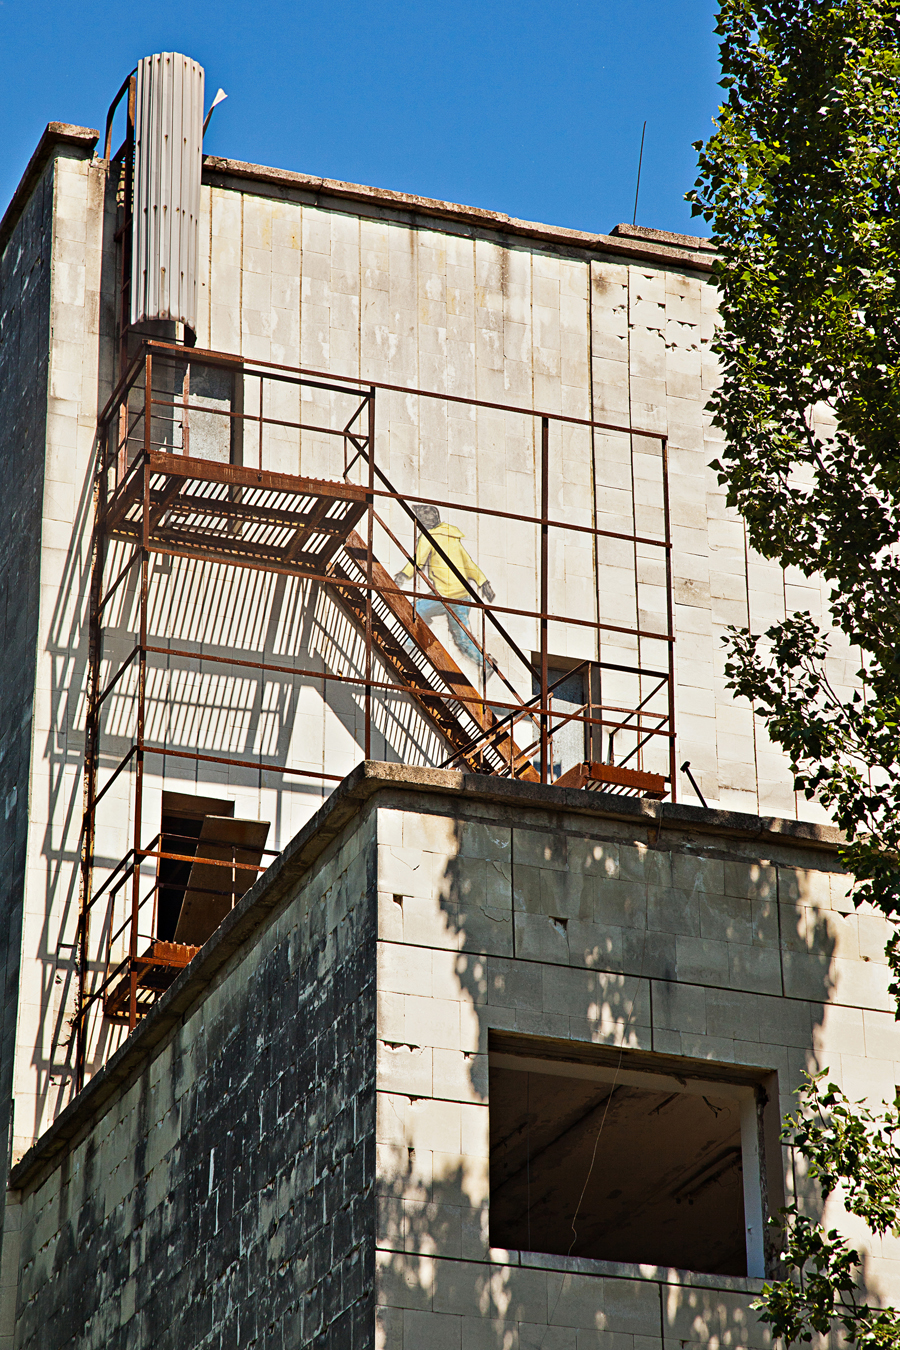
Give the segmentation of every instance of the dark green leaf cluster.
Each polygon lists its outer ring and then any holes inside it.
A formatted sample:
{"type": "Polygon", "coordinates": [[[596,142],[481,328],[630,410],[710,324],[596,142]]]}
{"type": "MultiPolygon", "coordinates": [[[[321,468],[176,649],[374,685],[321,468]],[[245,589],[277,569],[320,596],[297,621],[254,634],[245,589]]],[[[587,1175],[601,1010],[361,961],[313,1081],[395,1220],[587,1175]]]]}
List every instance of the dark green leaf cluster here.
{"type": "Polygon", "coordinates": [[[790,755],[798,788],[828,804],[851,841],[844,858],[859,880],[858,899],[869,899],[891,914],[900,913],[900,262],[900,0],[722,0],[718,22],[725,100],[710,141],[698,145],[700,174],[692,194],[693,209],[712,224],[722,322],[715,344],[723,379],[710,405],[726,446],[714,469],[747,523],[751,544],[763,556],[829,580],[835,620],[859,655],[860,692],[854,699],[838,698],[825,676],[825,647],[807,615],[797,615],[767,632],[765,645],[746,634],[732,634],[729,673],[734,689],[754,701],[774,740],[790,755]]]}
{"type": "MultiPolygon", "coordinates": [[[[725,98],[712,135],[699,149],[699,178],[689,200],[712,227],[722,322],[714,345],[722,377],[710,407],[726,446],[714,467],[759,554],[829,582],[833,619],[858,657],[858,691],[849,695],[830,681],[827,642],[808,613],[796,613],[759,636],[731,629],[726,675],[732,688],[750,701],[790,760],[797,789],[825,803],[849,840],[842,857],[856,881],[855,899],[873,901],[897,926],[887,949],[900,1001],[900,0],[720,0],[718,27],[725,98]]],[[[869,1349],[900,1345],[900,1315],[861,1300],[859,1256],[835,1230],[827,1231],[797,1202],[782,1213],[784,1278],[767,1284],[757,1305],[777,1336],[790,1344],[842,1329],[847,1342],[869,1349]]],[[[845,1099],[836,1087],[810,1083],[803,1111],[788,1123],[788,1137],[825,1197],[839,1187],[843,1202],[877,1234],[893,1230],[900,1214],[900,1122],[896,1108],[877,1115],[845,1099]]]]}
{"type": "MultiPolygon", "coordinates": [[[[801,1093],[801,1109],[785,1123],[784,1139],[807,1161],[807,1175],[818,1183],[824,1200],[840,1186],[844,1205],[879,1235],[896,1229],[900,1212],[900,1112],[895,1105],[875,1114],[860,1103],[850,1102],[833,1082],[823,1086],[821,1078],[810,1078],[801,1093]]],[[[900,1344],[900,1315],[895,1310],[876,1307],[860,1298],[858,1275],[861,1259],[834,1228],[826,1233],[795,1202],[781,1211],[780,1229],[784,1264],[791,1273],[787,1278],[766,1284],[755,1306],[776,1335],[787,1343],[811,1341],[814,1333],[826,1335],[835,1323],[841,1325],[848,1342],[868,1350],[900,1344]]]]}

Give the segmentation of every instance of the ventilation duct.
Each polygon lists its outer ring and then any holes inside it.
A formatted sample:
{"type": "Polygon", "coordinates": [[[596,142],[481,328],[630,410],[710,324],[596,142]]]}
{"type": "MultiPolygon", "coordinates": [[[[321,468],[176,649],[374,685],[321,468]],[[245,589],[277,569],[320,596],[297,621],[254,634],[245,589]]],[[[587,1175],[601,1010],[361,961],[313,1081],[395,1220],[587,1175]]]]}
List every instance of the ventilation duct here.
{"type": "Polygon", "coordinates": [[[134,130],[134,199],[132,233],[131,324],[152,320],[174,321],[196,330],[197,281],[204,83],[204,68],[186,56],[166,51],[140,60],[136,74],[134,130]]]}

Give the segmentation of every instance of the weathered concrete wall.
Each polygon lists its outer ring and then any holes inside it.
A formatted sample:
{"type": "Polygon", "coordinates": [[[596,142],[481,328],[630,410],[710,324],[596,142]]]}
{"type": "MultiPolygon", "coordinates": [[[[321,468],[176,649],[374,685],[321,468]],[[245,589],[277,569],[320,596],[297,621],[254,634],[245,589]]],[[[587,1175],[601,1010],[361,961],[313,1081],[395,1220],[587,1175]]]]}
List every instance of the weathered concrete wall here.
{"type": "MultiPolygon", "coordinates": [[[[827,833],[779,822],[637,803],[439,772],[369,764],[355,771],[232,915],[169,994],[13,1174],[20,1209],[19,1324],[8,1350],[40,1345],[197,1347],[329,1344],[387,1350],[520,1350],[541,1345],[600,1350],[659,1350],[672,1345],[763,1347],[769,1342],[747,1306],[760,1281],[490,1249],[488,1228],[488,1035],[493,1030],[549,1037],[582,1049],[616,1046],[682,1058],[682,1064],[744,1065],[776,1075],[781,1112],[805,1069],[826,1066],[850,1094],[876,1102],[893,1091],[900,1036],[891,1014],[880,919],[853,909],[827,833]]],[[[896,1299],[900,1283],[895,1241],[866,1251],[866,1277],[875,1295],[896,1299]]],[[[828,1219],[859,1236],[835,1207],[828,1219]]],[[[794,1185],[793,1160],[784,1156],[785,1181],[794,1185]]]]}
{"type": "Polygon", "coordinates": [[[52,224],[53,165],[46,168],[0,257],[0,397],[4,413],[0,420],[0,606],[0,767],[0,1176],[5,1190],[20,975],[23,900],[28,842],[29,786],[38,627],[42,497],[44,482],[52,224]]]}
{"type": "Polygon", "coordinates": [[[96,1084],[106,1095],[89,1127],[51,1163],[20,1205],[19,1313],[10,1347],[49,1350],[66,1347],[139,1347],[362,1346],[370,1344],[374,1222],[375,956],[375,861],[373,816],[363,816],[323,855],[303,883],[289,886],[266,927],[225,962],[208,988],[198,985],[181,995],[187,1011],[171,1018],[176,1027],[148,1050],[138,1071],[117,1084],[121,1053],[96,1084]]]}
{"type": "MultiPolygon", "coordinates": [[[[371,192],[341,198],[305,180],[264,170],[239,176],[220,163],[207,166],[203,195],[199,343],[257,358],[622,423],[631,421],[668,434],[675,593],[678,758],[690,758],[710,803],[816,819],[818,808],[795,801],[785,764],[725,690],[720,636],[729,622],[764,627],[800,605],[822,611],[822,591],[746,555],[742,523],[728,511],[708,464],[719,448],[702,407],[717,374],[708,353],[715,313],[715,295],[694,250],[673,248],[636,260],[580,237],[488,229],[461,211],[438,218],[371,192]]],[[[33,702],[31,766],[17,773],[20,804],[28,781],[29,816],[22,935],[5,930],[25,955],[16,1017],[3,1020],[7,1041],[17,1026],[14,1155],[20,1156],[70,1097],[76,935],[91,487],[97,413],[113,381],[114,208],[103,163],[60,157],[52,186],[53,226],[39,283],[48,289],[40,388],[47,400],[45,462],[38,485],[12,475],[12,491],[33,493],[32,541],[40,529],[40,573],[33,569],[14,621],[36,625],[34,669],[11,665],[9,724],[18,726],[33,702]]],[[[259,680],[160,656],[150,662],[149,726],[173,748],[256,759],[253,769],[168,760],[166,786],[234,800],[237,814],[273,822],[268,845],[281,849],[317,808],[332,783],[280,773],[283,768],[342,775],[361,757],[363,710],[356,686],[270,674],[259,680]]],[[[278,666],[301,661],[316,671],[360,674],[362,645],[324,599],[290,579],[237,575],[176,560],[153,562],[151,635],[278,666]]],[[[404,490],[502,510],[534,512],[536,500],[534,426],[511,415],[462,414],[379,394],[378,456],[404,490]]],[[[621,437],[573,434],[553,439],[553,509],[564,519],[660,534],[659,457],[621,437]]],[[[659,624],[664,604],[659,557],[604,556],[596,569],[586,537],[554,558],[551,602],[616,622],[659,624]]],[[[505,604],[533,603],[535,535],[492,523],[467,527],[467,541],[505,604]]],[[[373,755],[439,763],[444,751],[400,698],[389,697],[375,720],[373,755]]],[[[133,782],[125,772],[106,798],[97,833],[97,877],[120,861],[132,841],[133,782]]],[[[106,704],[104,773],[130,745],[134,703],[125,681],[106,704]]],[[[113,632],[109,654],[130,652],[137,622],[134,585],[123,585],[105,614],[113,632]]],[[[325,472],[315,437],[271,442],[279,467],[295,472],[325,472]]],[[[607,636],[600,656],[659,663],[660,648],[607,636]]],[[[159,826],[160,762],[148,762],[145,783],[145,843],[159,826]]],[[[98,1018],[90,1041],[89,1074],[120,1042],[123,1032],[98,1018]]],[[[557,654],[581,659],[584,630],[559,626],[557,654]]],[[[524,651],[535,647],[535,624],[511,617],[510,626],[524,651]]],[[[0,800],[23,848],[11,783],[0,800]]],[[[408,522],[385,510],[399,537],[410,543],[408,522]]],[[[839,654],[832,676],[846,685],[850,668],[839,654]]],[[[444,619],[436,620],[437,636],[450,644],[444,619]]],[[[16,632],[4,653],[25,649],[16,632]]],[[[518,692],[531,697],[530,674],[518,692]]]]}
{"type": "MultiPolygon", "coordinates": [[[[646,428],[668,435],[676,644],[676,715],[680,762],[687,757],[710,805],[825,821],[817,806],[795,798],[786,762],[725,688],[722,637],[728,624],[747,624],[759,632],[800,607],[824,617],[828,589],[748,554],[741,518],[729,510],[709,463],[721,452],[721,438],[703,409],[719,373],[709,350],[717,311],[713,280],[684,262],[634,261],[584,246],[544,243],[456,218],[437,219],[382,203],[373,191],[364,203],[329,197],[326,186],[291,184],[288,173],[269,183],[229,176],[222,164],[205,172],[198,343],[259,359],[646,428]]],[[[468,424],[434,407],[380,395],[379,460],[409,491],[530,514],[536,507],[534,428],[482,412],[468,424]]],[[[597,525],[658,535],[663,532],[648,459],[619,437],[597,435],[593,446],[597,525]]],[[[660,626],[660,563],[651,551],[635,560],[601,556],[596,586],[602,619],[611,622],[660,626]]],[[[497,524],[464,525],[502,603],[511,603],[533,565],[533,543],[497,524]]],[[[591,524],[591,459],[573,432],[569,451],[554,444],[550,504],[562,519],[591,524]]],[[[594,613],[593,566],[574,549],[557,563],[562,596],[594,613]]],[[[852,682],[853,664],[843,643],[837,643],[831,674],[841,688],[852,682]]],[[[290,446],[282,467],[297,472],[300,447],[290,446]]],[[[660,660],[659,649],[643,644],[644,663],[660,660]]],[[[607,659],[617,660],[616,642],[607,634],[607,659]]],[[[402,538],[408,527],[399,515],[392,523],[402,538]]],[[[686,780],[678,793],[694,799],[686,780]]]]}
{"type": "MultiPolygon", "coordinates": [[[[44,311],[35,359],[44,432],[34,449],[32,508],[36,535],[27,578],[8,577],[19,613],[19,584],[33,625],[30,679],[22,679],[20,696],[33,697],[30,762],[22,763],[19,791],[28,809],[28,853],[24,892],[20,882],[22,966],[16,1025],[14,1156],[20,1156],[68,1098],[72,1070],[69,1020],[75,994],[84,727],[83,693],[87,656],[85,614],[89,572],[97,412],[111,375],[108,316],[101,305],[101,270],[112,239],[104,237],[105,170],[89,159],[90,147],[74,153],[58,146],[42,190],[48,217],[43,244],[44,311]]],[[[4,474],[4,501],[26,481],[13,469],[4,474]]],[[[10,675],[18,680],[23,673],[10,664],[10,675]]],[[[4,647],[5,663],[15,649],[4,647]]]]}
{"type": "MultiPolygon", "coordinates": [[[[410,792],[379,805],[378,1148],[379,1227],[377,1248],[380,1343],[388,1350],[440,1347],[627,1346],[698,1345],[766,1346],[770,1340],[747,1306],[761,1282],[492,1250],[488,1246],[488,1033],[496,1030],[599,1046],[614,1046],[777,1073],[776,1120],[789,1109],[804,1072],[826,1067],[851,1096],[878,1104],[893,1097],[900,1043],[884,957],[886,926],[880,914],[855,910],[833,853],[781,838],[751,818],[732,818],[737,829],[697,830],[704,813],[685,810],[677,828],[514,805],[418,799],[410,792]]],[[[875,1241],[833,1203],[827,1216],[866,1251],[866,1277],[876,1295],[895,1302],[900,1294],[900,1248],[895,1240],[875,1241]]],[[[792,1187],[795,1163],[785,1153],[784,1180],[792,1187]]]]}

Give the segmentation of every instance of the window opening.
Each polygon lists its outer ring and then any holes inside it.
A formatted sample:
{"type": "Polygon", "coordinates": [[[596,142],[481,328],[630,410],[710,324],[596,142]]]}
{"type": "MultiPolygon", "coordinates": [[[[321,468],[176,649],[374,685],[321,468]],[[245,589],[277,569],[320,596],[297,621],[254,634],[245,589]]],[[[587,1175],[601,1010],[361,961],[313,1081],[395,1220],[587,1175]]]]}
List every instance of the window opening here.
{"type": "Polygon", "coordinates": [[[162,804],[160,852],[179,856],[159,859],[156,935],[159,940],[195,947],[202,945],[255,879],[270,828],[269,823],[234,818],[234,802],[164,792],[162,804]]]}
{"type": "MultiPolygon", "coordinates": [[[[587,761],[605,762],[600,728],[581,719],[599,718],[599,669],[595,663],[550,655],[548,667],[548,682],[550,710],[551,766],[552,779],[557,779],[587,761]]],[[[540,697],[540,677],[535,673],[532,678],[532,695],[540,697]]],[[[540,653],[534,652],[531,658],[537,672],[540,666],[540,653]]]]}
{"type": "Polygon", "coordinates": [[[587,1064],[492,1052],[490,1058],[490,1242],[500,1248],[684,1269],[713,1274],[763,1276],[764,1260],[758,1097],[761,1089],[753,1084],[627,1069],[611,1064],[587,1064]]]}
{"type": "Polygon", "coordinates": [[[190,876],[193,859],[196,855],[203,822],[206,816],[234,817],[234,803],[226,800],[192,796],[164,791],[162,797],[160,852],[190,857],[191,861],[177,861],[172,858],[160,858],[158,868],[158,894],[156,935],[160,940],[173,941],[185,892],[190,876]]]}

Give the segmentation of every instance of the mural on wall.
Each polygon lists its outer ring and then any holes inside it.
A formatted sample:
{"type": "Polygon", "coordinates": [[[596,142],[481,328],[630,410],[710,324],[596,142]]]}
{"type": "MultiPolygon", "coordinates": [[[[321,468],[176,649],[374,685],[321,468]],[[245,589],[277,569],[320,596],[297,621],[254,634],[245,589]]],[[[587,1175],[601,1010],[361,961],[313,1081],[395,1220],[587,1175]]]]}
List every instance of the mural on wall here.
{"type": "MultiPolygon", "coordinates": [[[[495,669],[495,662],[490,655],[481,651],[471,636],[471,594],[461,578],[468,580],[480,592],[486,604],[491,604],[495,598],[495,593],[489,580],[462,543],[465,534],[459,527],[441,519],[439,509],[432,505],[414,505],[412,510],[423,530],[415,550],[415,568],[431,590],[431,594],[416,600],[415,605],[417,615],[431,625],[434,619],[446,615],[453,642],[462,655],[479,667],[484,661],[486,678],[490,678],[495,669]]],[[[396,584],[402,586],[415,578],[413,563],[409,562],[394,577],[396,584]]]]}

